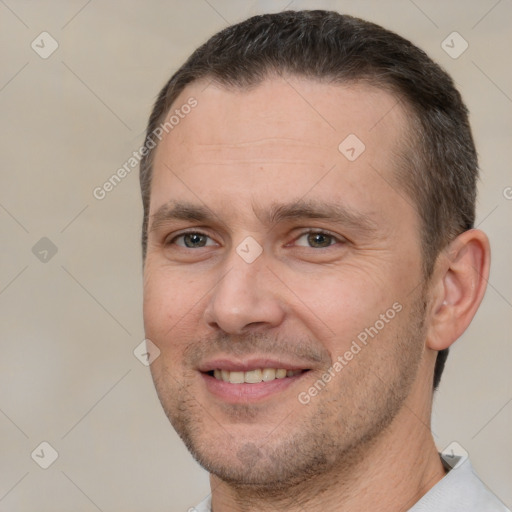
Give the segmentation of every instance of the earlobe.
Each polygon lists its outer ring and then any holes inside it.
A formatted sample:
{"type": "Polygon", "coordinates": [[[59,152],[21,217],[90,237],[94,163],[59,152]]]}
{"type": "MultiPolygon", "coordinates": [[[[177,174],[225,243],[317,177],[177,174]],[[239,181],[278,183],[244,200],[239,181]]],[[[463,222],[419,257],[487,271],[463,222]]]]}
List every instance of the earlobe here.
{"type": "Polygon", "coordinates": [[[428,348],[439,351],[447,348],[459,338],[471,322],[483,298],[489,277],[490,257],[490,250],[488,238],[481,230],[471,229],[458,236],[443,252],[438,258],[433,278],[432,297],[433,301],[431,312],[427,342],[428,348]]]}

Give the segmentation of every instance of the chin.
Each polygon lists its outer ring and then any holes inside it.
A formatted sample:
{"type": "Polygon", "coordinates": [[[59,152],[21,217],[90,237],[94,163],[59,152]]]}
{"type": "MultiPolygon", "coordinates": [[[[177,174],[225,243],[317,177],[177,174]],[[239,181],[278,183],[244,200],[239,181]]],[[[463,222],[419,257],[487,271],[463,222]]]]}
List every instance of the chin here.
{"type": "MultiPolygon", "coordinates": [[[[336,464],[337,458],[333,449],[321,450],[316,444],[322,442],[320,437],[310,436],[305,439],[301,433],[288,430],[288,436],[270,439],[268,435],[259,437],[257,442],[238,436],[231,436],[226,432],[219,432],[218,437],[194,436],[194,431],[189,429],[186,435],[181,436],[191,454],[202,467],[212,475],[236,488],[265,492],[266,496],[303,483],[313,476],[326,472],[336,464]]],[[[200,433],[199,425],[195,433],[200,433]]]]}

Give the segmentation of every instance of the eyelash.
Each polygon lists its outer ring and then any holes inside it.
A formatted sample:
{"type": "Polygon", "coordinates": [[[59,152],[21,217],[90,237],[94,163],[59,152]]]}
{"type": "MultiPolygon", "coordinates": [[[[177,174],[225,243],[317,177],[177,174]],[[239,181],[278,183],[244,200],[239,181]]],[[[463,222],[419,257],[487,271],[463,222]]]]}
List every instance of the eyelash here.
{"type": "MultiPolygon", "coordinates": [[[[295,237],[292,243],[294,243],[301,238],[305,236],[318,234],[327,236],[333,239],[335,243],[327,245],[324,249],[330,247],[339,243],[344,243],[348,241],[345,238],[338,235],[333,234],[329,231],[313,229],[309,229],[300,233],[299,235],[295,237]]],[[[165,241],[165,245],[171,245],[176,244],[176,240],[185,236],[194,234],[206,237],[213,241],[213,238],[205,232],[198,230],[188,230],[190,231],[183,232],[175,236],[171,240],[165,241]]],[[[306,247],[304,246],[298,246],[301,247],[306,247]]]]}
{"type": "MultiPolygon", "coordinates": [[[[334,234],[328,231],[315,229],[310,229],[300,233],[296,238],[295,236],[294,242],[305,236],[312,235],[323,235],[332,239],[334,243],[322,248],[325,249],[339,243],[342,243],[346,241],[343,237],[334,234]]],[[[312,246],[308,248],[313,248],[312,246]]]]}
{"type": "Polygon", "coordinates": [[[211,236],[204,232],[196,229],[197,230],[192,230],[186,231],[174,236],[170,239],[168,239],[164,242],[166,246],[167,245],[171,245],[175,244],[177,239],[184,237],[188,235],[198,235],[206,237],[212,240],[214,239],[211,236]]]}

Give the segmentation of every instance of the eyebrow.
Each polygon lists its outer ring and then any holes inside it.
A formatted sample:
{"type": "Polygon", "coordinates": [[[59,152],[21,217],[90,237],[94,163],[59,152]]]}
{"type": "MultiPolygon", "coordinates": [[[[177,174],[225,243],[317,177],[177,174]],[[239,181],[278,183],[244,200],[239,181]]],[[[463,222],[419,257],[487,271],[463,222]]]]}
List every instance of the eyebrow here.
{"type": "Polygon", "coordinates": [[[288,220],[315,219],[327,220],[331,222],[362,231],[371,232],[377,231],[378,227],[377,223],[366,214],[355,211],[346,206],[339,203],[328,203],[316,200],[300,200],[287,204],[274,204],[264,216],[269,224],[276,224],[288,220]]]}
{"type": "MultiPolygon", "coordinates": [[[[265,211],[259,208],[254,208],[257,218],[269,226],[277,225],[282,222],[294,220],[322,219],[354,229],[369,233],[377,231],[378,227],[375,221],[365,214],[357,212],[339,203],[327,203],[315,200],[298,200],[284,204],[274,203],[265,211]]],[[[176,220],[207,223],[215,221],[219,224],[219,217],[206,207],[187,202],[170,201],[161,206],[155,213],[150,216],[151,220],[149,231],[153,231],[169,222],[176,220]]]]}
{"type": "Polygon", "coordinates": [[[212,219],[214,216],[210,210],[204,206],[199,206],[191,203],[170,201],[159,207],[157,211],[149,217],[152,219],[149,230],[150,232],[157,229],[167,222],[175,220],[205,222],[212,219]]]}

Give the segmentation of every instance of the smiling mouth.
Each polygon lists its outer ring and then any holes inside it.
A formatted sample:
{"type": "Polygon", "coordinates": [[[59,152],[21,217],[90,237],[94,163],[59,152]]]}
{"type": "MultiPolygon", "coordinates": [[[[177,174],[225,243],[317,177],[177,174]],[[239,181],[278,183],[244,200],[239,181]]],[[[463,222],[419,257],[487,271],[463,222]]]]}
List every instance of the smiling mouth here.
{"type": "Polygon", "coordinates": [[[221,381],[233,384],[241,384],[245,383],[250,384],[256,384],[262,382],[269,382],[278,379],[282,379],[294,377],[308,371],[307,369],[290,370],[279,368],[263,368],[247,371],[231,371],[216,369],[205,373],[221,381]]]}

